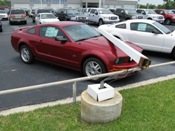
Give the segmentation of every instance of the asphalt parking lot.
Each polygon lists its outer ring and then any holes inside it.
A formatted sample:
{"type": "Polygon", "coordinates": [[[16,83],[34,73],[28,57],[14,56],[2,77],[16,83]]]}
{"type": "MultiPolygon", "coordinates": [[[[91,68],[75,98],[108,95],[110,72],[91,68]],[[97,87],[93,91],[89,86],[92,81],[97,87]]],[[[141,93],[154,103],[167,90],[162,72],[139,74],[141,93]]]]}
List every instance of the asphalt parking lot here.
{"type": "MultiPolygon", "coordinates": [[[[17,28],[25,26],[29,26],[33,25],[32,21],[29,17],[27,25],[14,24],[16,25],[9,25],[7,21],[2,21],[3,25],[3,31],[0,35],[0,90],[4,90],[17,88],[35,85],[64,80],[82,77],[81,73],[42,62],[37,61],[31,65],[24,64],[20,59],[19,54],[13,50],[11,46],[10,37],[12,31],[17,28]]],[[[30,91],[6,95],[0,95],[0,110],[26,105],[34,104],[62,99],[64,99],[68,97],[72,97],[72,84],[68,84],[64,85],[61,85],[57,87],[52,87],[30,91]]],[[[147,69],[127,78],[115,81],[110,81],[109,84],[116,88],[121,86],[155,78],[162,76],[170,75],[175,73],[174,65],[166,65],[168,66],[159,67],[155,68],[147,69]]],[[[152,60],[152,65],[155,64],[173,61],[173,59],[167,54],[152,52],[144,51],[143,54],[152,60]]],[[[83,82],[77,82],[77,95],[80,95],[82,91],[86,89],[88,84],[94,84],[88,80],[83,82]]],[[[174,29],[174,25],[167,27],[173,30],[174,29]]]]}

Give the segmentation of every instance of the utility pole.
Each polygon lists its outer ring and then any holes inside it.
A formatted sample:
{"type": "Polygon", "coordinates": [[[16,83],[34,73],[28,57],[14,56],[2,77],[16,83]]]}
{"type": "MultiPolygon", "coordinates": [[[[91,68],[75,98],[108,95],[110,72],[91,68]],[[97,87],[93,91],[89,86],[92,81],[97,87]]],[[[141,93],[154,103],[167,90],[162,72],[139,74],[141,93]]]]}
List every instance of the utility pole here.
{"type": "Polygon", "coordinates": [[[42,1],[42,0],[40,0],[40,4],[41,4],[40,6],[42,10],[42,1]]]}
{"type": "Polygon", "coordinates": [[[101,8],[101,0],[99,0],[99,8],[101,8]]]}

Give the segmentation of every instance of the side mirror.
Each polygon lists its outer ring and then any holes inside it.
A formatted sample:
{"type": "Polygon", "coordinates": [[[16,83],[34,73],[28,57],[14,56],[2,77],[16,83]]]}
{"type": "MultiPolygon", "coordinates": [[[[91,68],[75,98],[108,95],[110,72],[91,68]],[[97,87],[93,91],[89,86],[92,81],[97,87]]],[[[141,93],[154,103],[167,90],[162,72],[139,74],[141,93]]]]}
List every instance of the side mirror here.
{"type": "Polygon", "coordinates": [[[95,15],[98,15],[98,12],[96,12],[95,15]]]}
{"type": "Polygon", "coordinates": [[[153,30],[152,33],[155,34],[159,34],[159,32],[155,30],[153,30]]]}
{"type": "Polygon", "coordinates": [[[65,42],[69,40],[68,39],[62,36],[56,36],[55,39],[57,41],[65,42]]]}

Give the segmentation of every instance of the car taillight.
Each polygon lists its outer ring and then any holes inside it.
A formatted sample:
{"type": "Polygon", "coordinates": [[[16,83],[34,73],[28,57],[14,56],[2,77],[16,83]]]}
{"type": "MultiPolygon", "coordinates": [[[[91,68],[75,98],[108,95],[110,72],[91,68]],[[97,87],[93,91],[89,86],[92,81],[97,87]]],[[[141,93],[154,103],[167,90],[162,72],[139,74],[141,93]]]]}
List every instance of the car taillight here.
{"type": "Polygon", "coordinates": [[[10,18],[15,18],[15,15],[10,15],[10,18]]]}
{"type": "Polygon", "coordinates": [[[22,14],[22,17],[26,17],[26,14],[22,14]]]}

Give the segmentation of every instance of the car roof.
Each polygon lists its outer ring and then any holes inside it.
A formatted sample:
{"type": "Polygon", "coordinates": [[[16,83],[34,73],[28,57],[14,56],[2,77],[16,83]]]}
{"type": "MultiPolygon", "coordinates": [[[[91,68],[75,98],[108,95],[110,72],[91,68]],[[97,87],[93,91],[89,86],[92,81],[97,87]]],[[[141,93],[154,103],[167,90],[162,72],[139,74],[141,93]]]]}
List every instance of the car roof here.
{"type": "Polygon", "coordinates": [[[151,24],[155,22],[154,20],[141,19],[132,19],[125,21],[124,21],[120,23],[124,23],[137,22],[145,22],[151,24]]]}
{"type": "Polygon", "coordinates": [[[65,27],[65,26],[78,25],[83,24],[85,23],[71,21],[58,21],[60,22],[48,23],[43,25],[49,25],[47,26],[51,25],[50,26],[56,25],[55,26],[65,27]]]}

